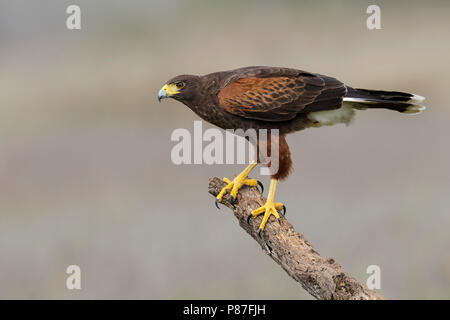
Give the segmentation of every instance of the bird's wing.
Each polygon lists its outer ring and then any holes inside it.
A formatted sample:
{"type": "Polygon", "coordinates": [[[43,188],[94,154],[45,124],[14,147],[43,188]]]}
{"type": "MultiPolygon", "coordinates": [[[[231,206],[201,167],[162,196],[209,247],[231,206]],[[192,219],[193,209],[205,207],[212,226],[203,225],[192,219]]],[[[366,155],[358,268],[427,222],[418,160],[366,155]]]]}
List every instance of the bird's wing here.
{"type": "Polygon", "coordinates": [[[252,69],[243,69],[229,78],[218,94],[219,104],[228,112],[245,118],[269,121],[286,121],[294,118],[300,113],[328,110],[339,108],[346,93],[346,86],[336,79],[329,77],[293,69],[256,67],[252,69]]]}

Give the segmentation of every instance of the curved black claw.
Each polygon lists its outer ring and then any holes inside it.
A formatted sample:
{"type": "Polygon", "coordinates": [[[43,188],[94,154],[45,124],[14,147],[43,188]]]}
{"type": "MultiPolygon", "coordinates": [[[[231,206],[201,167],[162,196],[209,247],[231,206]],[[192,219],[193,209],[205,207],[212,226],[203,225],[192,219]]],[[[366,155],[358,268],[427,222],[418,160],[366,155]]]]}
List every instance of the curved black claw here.
{"type": "Polygon", "coordinates": [[[220,208],[218,204],[219,202],[217,198],[216,198],[215,202],[215,206],[218,207],[216,208],[220,210],[220,208]]]}
{"type": "Polygon", "coordinates": [[[231,195],[230,196],[229,201],[234,208],[234,204],[236,199],[231,195]]]}
{"type": "Polygon", "coordinates": [[[265,192],[264,191],[264,187],[262,183],[258,180],[257,181],[258,186],[261,188],[261,193],[265,192]]]}
{"type": "Polygon", "coordinates": [[[262,230],[260,227],[258,230],[258,234],[259,238],[262,238],[262,234],[261,236],[262,232],[262,230]]]}
{"type": "Polygon", "coordinates": [[[285,205],[283,205],[283,214],[285,217],[286,214],[286,210],[287,212],[285,205]]]}
{"type": "Polygon", "coordinates": [[[252,214],[249,214],[246,219],[248,225],[250,222],[251,217],[252,219],[252,214]]]}

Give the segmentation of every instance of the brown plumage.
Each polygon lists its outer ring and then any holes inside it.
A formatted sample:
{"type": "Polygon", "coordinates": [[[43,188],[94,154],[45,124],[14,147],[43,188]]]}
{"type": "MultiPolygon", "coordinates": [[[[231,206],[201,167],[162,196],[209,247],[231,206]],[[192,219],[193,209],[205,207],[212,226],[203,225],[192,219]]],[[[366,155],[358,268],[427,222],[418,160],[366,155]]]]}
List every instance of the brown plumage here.
{"type": "Polygon", "coordinates": [[[292,165],[291,154],[289,147],[284,136],[272,136],[267,137],[267,139],[259,139],[257,143],[257,163],[265,163],[265,159],[261,159],[260,149],[267,150],[267,158],[271,160],[273,155],[272,152],[272,146],[277,145],[275,147],[278,151],[278,159],[279,165],[272,170],[272,164],[269,160],[267,163],[272,178],[279,180],[285,179],[290,173],[292,169],[292,165]]]}
{"type": "MultiPolygon", "coordinates": [[[[286,134],[307,128],[340,123],[349,123],[354,115],[354,109],[384,108],[406,113],[418,113],[425,108],[418,104],[425,98],[404,92],[355,89],[347,86],[335,78],[296,69],[276,67],[247,67],[235,70],[212,73],[204,76],[182,75],[169,80],[159,93],[158,99],[170,97],[182,102],[203,119],[223,129],[279,129],[279,136],[270,135],[265,141],[256,141],[258,148],[268,147],[269,153],[273,144],[279,143],[279,168],[277,172],[271,172],[272,179],[276,180],[286,178],[291,170],[292,164],[289,148],[285,139],[286,134]]],[[[234,186],[231,192],[231,198],[235,197],[242,181],[229,183],[234,186]]],[[[222,196],[218,196],[219,202],[222,196]]]]}

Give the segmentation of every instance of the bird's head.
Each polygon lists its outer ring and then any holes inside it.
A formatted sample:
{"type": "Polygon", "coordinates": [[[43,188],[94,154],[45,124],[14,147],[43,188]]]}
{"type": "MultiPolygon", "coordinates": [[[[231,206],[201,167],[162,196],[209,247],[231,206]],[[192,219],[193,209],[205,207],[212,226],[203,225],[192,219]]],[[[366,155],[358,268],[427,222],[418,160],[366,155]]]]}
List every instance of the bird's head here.
{"type": "Polygon", "coordinates": [[[193,101],[198,93],[198,89],[200,85],[200,77],[193,75],[179,75],[167,81],[165,85],[159,90],[158,95],[158,100],[160,101],[166,98],[173,98],[181,102],[186,103],[193,101]]]}

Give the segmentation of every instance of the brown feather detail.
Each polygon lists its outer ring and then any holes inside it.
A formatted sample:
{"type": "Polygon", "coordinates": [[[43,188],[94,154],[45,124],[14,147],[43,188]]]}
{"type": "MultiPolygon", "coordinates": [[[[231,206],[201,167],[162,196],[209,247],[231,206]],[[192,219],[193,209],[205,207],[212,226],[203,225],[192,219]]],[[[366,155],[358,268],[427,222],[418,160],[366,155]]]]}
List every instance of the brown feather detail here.
{"type": "MultiPolygon", "coordinates": [[[[342,103],[342,98],[346,93],[346,88],[344,84],[333,78],[316,74],[298,71],[298,73],[294,73],[295,70],[289,69],[289,70],[273,70],[272,74],[263,74],[259,76],[246,76],[245,74],[240,78],[234,78],[233,81],[225,81],[226,85],[218,92],[218,102],[227,112],[244,118],[267,121],[285,121],[293,119],[300,113],[310,112],[335,109],[340,107],[342,103]],[[287,71],[293,72],[292,73],[284,75],[287,71]],[[275,76],[277,72],[283,75],[275,76]]],[[[261,72],[264,71],[270,71],[262,68],[261,72]]]]}
{"type": "Polygon", "coordinates": [[[287,102],[291,102],[301,94],[304,84],[300,81],[286,77],[262,78],[249,77],[236,80],[230,85],[221,90],[218,95],[219,103],[227,109],[233,109],[237,107],[252,110],[256,110],[260,111],[275,108],[281,104],[287,102]]]}
{"type": "Polygon", "coordinates": [[[257,149],[257,161],[267,166],[271,174],[271,178],[282,180],[288,177],[288,176],[292,170],[292,163],[290,150],[284,136],[272,135],[266,139],[262,139],[258,140],[257,149]],[[277,153],[274,152],[278,149],[277,153]]]}
{"type": "Polygon", "coordinates": [[[280,77],[260,78],[254,77],[240,78],[221,90],[218,95],[219,103],[229,112],[244,117],[271,121],[292,119],[295,115],[284,111],[279,107],[291,103],[299,98],[304,91],[305,84],[300,78],[280,77]]]}

